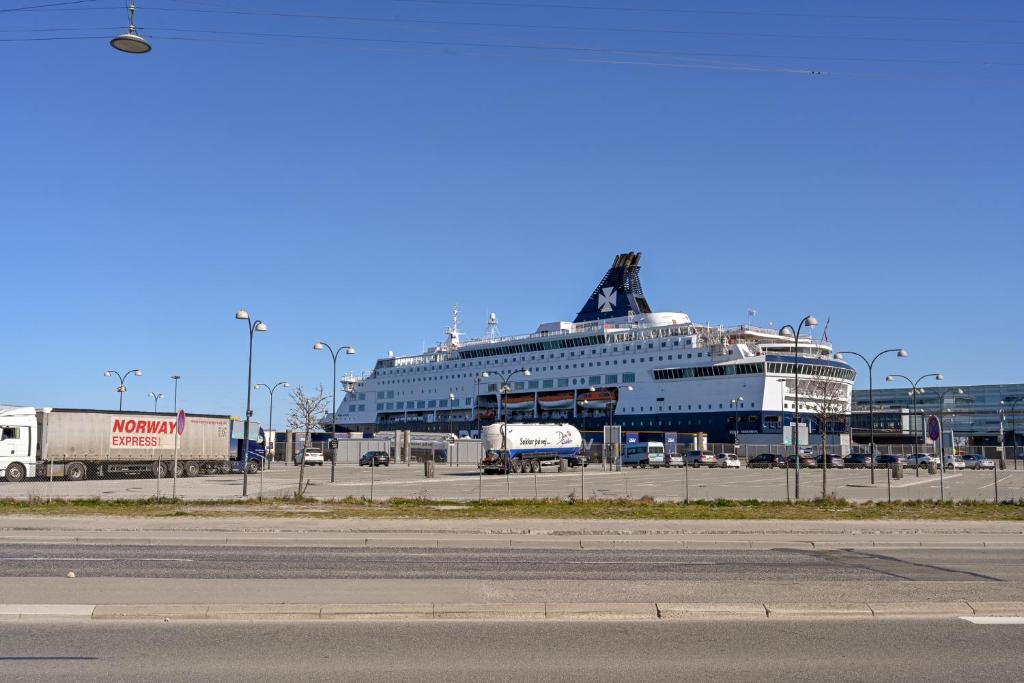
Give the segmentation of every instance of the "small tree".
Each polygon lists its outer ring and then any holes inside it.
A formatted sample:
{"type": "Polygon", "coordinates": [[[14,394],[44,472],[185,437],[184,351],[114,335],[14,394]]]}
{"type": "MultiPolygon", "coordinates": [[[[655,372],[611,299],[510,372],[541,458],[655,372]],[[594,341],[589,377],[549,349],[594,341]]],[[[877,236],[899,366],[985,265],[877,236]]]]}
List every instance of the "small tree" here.
{"type": "Polygon", "coordinates": [[[813,405],[812,413],[817,421],[822,443],[822,498],[827,497],[827,471],[828,467],[827,448],[827,437],[829,425],[845,419],[848,409],[849,387],[842,382],[821,379],[809,382],[807,386],[808,399],[813,405]]]}
{"type": "Polygon", "coordinates": [[[325,392],[323,385],[317,385],[316,394],[307,394],[301,385],[297,385],[291,392],[291,397],[293,405],[288,415],[288,427],[294,431],[300,431],[304,433],[303,457],[300,466],[297,494],[300,498],[303,494],[303,488],[305,461],[305,450],[311,441],[311,432],[319,425],[318,418],[323,414],[328,402],[328,397],[325,392]]]}

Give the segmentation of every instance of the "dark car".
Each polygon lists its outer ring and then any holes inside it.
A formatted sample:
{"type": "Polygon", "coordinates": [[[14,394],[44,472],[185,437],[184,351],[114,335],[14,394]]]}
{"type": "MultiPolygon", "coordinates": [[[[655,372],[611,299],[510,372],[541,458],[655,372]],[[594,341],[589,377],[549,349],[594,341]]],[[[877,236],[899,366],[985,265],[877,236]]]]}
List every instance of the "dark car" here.
{"type": "MultiPolygon", "coordinates": [[[[817,466],[817,459],[812,455],[801,453],[799,465],[803,468],[812,468],[817,466]]],[[[787,459],[787,466],[795,468],[796,466],[796,459],[794,455],[789,455],[787,459]]]]}
{"type": "Polygon", "coordinates": [[[786,467],[786,462],[784,456],[778,454],[768,453],[761,453],[749,458],[747,463],[747,467],[752,468],[763,468],[786,467]]]}
{"type": "Polygon", "coordinates": [[[828,454],[824,456],[818,456],[815,460],[816,466],[821,467],[827,462],[827,468],[842,468],[845,464],[843,459],[841,456],[834,454],[828,454]]]}
{"type": "Polygon", "coordinates": [[[864,468],[872,466],[872,455],[865,453],[854,453],[844,458],[844,466],[848,468],[864,468]]]}
{"type": "Polygon", "coordinates": [[[894,464],[900,464],[905,466],[907,463],[907,458],[901,455],[888,454],[884,455],[879,455],[876,459],[876,465],[887,467],[894,464]]]}
{"type": "Polygon", "coordinates": [[[386,451],[368,451],[359,457],[359,466],[389,466],[390,456],[386,451]]]}

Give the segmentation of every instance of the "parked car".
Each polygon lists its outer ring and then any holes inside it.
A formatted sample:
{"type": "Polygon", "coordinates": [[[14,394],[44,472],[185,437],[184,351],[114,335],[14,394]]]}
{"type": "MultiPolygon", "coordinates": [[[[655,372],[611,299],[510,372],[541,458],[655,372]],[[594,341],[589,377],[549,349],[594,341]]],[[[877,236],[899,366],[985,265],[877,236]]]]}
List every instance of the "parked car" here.
{"type": "Polygon", "coordinates": [[[985,457],[983,454],[977,453],[969,453],[962,456],[966,468],[971,469],[994,469],[995,465],[994,461],[985,457]]]}
{"type": "Polygon", "coordinates": [[[694,450],[687,453],[684,458],[684,463],[686,466],[699,467],[703,465],[713,467],[717,465],[717,459],[714,453],[707,451],[694,450]]]}
{"type": "Polygon", "coordinates": [[[966,469],[966,464],[963,458],[958,455],[947,454],[943,458],[944,466],[946,470],[966,469]]]}
{"type": "Polygon", "coordinates": [[[937,462],[932,455],[924,453],[914,453],[907,458],[907,465],[910,467],[920,466],[921,467],[926,467],[933,461],[937,462]]]}
{"type": "Polygon", "coordinates": [[[740,461],[737,455],[730,453],[721,453],[716,456],[716,466],[722,468],[740,468],[740,461]]]}
{"type": "Polygon", "coordinates": [[[786,467],[785,457],[779,454],[767,453],[760,453],[748,459],[747,468],[763,468],[786,467]]]}
{"type": "Polygon", "coordinates": [[[844,467],[844,461],[842,457],[836,454],[828,454],[823,456],[818,456],[815,460],[815,465],[818,467],[822,467],[826,461],[829,468],[840,468],[844,467]]]}
{"type": "Polygon", "coordinates": [[[295,465],[301,465],[304,461],[306,465],[316,465],[320,466],[324,465],[325,460],[322,452],[318,450],[306,449],[306,450],[295,453],[294,460],[295,465]]]}
{"type": "MultiPolygon", "coordinates": [[[[813,456],[809,454],[801,452],[799,464],[801,468],[812,468],[817,466],[817,459],[813,456]]],[[[789,455],[786,462],[788,467],[795,468],[796,466],[796,456],[792,455],[789,455]]]]}
{"type": "Polygon", "coordinates": [[[390,456],[386,451],[369,451],[360,456],[359,466],[389,466],[390,456]]]}
{"type": "Polygon", "coordinates": [[[872,455],[865,453],[854,453],[844,458],[844,466],[847,468],[870,468],[873,463],[872,455]]]}
{"type": "Polygon", "coordinates": [[[905,466],[907,463],[907,456],[890,454],[885,454],[883,455],[879,455],[876,459],[876,463],[878,466],[887,467],[894,464],[901,464],[905,466]]]}

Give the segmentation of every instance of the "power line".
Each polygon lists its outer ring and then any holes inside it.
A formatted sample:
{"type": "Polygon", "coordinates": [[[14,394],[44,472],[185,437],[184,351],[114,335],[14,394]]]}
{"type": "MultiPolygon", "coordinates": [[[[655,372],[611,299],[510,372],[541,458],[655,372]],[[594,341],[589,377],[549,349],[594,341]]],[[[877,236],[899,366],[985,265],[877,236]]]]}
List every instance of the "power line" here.
{"type": "Polygon", "coordinates": [[[316,14],[275,11],[244,7],[228,6],[205,2],[191,2],[187,0],[171,0],[177,2],[223,8],[214,9],[150,6],[146,10],[153,11],[276,17],[333,21],[396,24],[414,24],[538,30],[562,30],[588,32],[603,32],[635,34],[688,35],[723,37],[855,41],[920,43],[927,44],[1002,45],[1024,45],[1024,41],[1013,41],[872,36],[714,31],[704,31],[676,29],[586,26],[561,24],[512,23],[406,18],[373,17],[346,15],[316,14]]]}
{"type": "Polygon", "coordinates": [[[546,50],[620,55],[670,57],[719,57],[765,59],[780,59],[884,63],[979,66],[1024,66],[1024,62],[980,61],[972,60],[943,60],[908,58],[847,57],[834,56],[792,55],[666,50],[632,50],[585,46],[550,45],[451,41],[435,41],[393,38],[377,38],[350,36],[256,32],[170,27],[158,27],[154,30],[258,37],[287,38],[305,40],[316,40],[426,45],[450,47],[493,48],[506,48],[520,50],[546,50]]]}
{"type": "Polygon", "coordinates": [[[748,11],[742,10],[715,10],[647,7],[595,6],[554,3],[544,3],[530,2],[520,3],[495,0],[390,0],[394,2],[414,4],[500,7],[526,9],[538,8],[545,9],[564,9],[594,11],[607,11],[639,13],[757,16],[842,19],[859,20],[886,20],[932,22],[1010,23],[1015,24],[1024,23],[1023,19],[973,17],[909,16],[812,13],[748,11]]]}
{"type": "Polygon", "coordinates": [[[43,4],[31,5],[9,8],[0,8],[0,12],[13,12],[35,10],[52,7],[83,4],[88,3],[95,2],[98,0],[66,0],[59,2],[55,2],[43,4]]]}

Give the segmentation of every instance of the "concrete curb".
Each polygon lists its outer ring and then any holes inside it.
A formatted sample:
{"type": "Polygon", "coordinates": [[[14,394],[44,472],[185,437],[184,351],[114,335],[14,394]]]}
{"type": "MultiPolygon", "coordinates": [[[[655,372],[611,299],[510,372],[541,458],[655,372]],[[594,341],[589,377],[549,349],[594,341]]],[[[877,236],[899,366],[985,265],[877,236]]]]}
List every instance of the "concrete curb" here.
{"type": "Polygon", "coordinates": [[[656,621],[845,619],[884,618],[888,619],[983,617],[1024,617],[1024,602],[953,602],[853,603],[809,604],[789,603],[494,603],[258,604],[163,604],[106,605],[44,604],[0,604],[0,621],[23,620],[130,620],[299,621],[492,620],[510,621],[515,620],[643,620],[656,621]]]}

